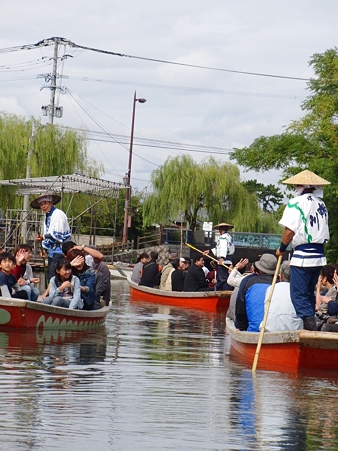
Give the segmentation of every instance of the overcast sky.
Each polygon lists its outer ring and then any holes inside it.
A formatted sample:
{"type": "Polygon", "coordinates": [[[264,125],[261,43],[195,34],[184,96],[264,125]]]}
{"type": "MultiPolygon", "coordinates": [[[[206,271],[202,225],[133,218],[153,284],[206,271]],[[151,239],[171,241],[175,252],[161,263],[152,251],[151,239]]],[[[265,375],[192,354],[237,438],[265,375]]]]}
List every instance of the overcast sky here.
{"type": "MultiPolygon", "coordinates": [[[[164,1],[142,0],[124,2],[113,0],[70,0],[53,3],[42,1],[2,0],[0,50],[0,110],[25,116],[41,117],[41,106],[49,103],[50,91],[41,87],[49,85],[36,75],[52,72],[53,46],[4,53],[7,48],[36,43],[44,39],[59,36],[82,46],[137,57],[131,58],[61,46],[59,56],[66,54],[73,56],[58,62],[61,86],[67,87],[67,93],[56,96],[64,111],[63,119],[55,119],[55,123],[102,133],[101,138],[107,139],[107,133],[125,136],[125,144],[90,141],[88,154],[105,165],[104,179],[121,182],[128,166],[128,152],[134,93],[148,100],[145,104],[136,103],[135,136],[132,166],[132,186],[142,190],[149,186],[150,173],[171,156],[179,155],[186,151],[166,149],[172,145],[140,146],[135,138],[201,146],[189,153],[196,161],[210,157],[210,151],[202,146],[219,148],[213,156],[222,161],[227,160],[230,148],[249,146],[258,136],[281,133],[288,124],[302,115],[300,104],[307,94],[306,81],[293,79],[253,75],[168,64],[146,60],[151,59],[221,69],[307,79],[313,75],[308,63],[310,56],[337,46],[338,0],[285,0],[281,2],[270,0],[212,0],[208,2],[197,0],[164,1]]],[[[242,179],[256,178],[263,183],[278,183],[278,173],[247,173],[241,171],[242,179]]]]}

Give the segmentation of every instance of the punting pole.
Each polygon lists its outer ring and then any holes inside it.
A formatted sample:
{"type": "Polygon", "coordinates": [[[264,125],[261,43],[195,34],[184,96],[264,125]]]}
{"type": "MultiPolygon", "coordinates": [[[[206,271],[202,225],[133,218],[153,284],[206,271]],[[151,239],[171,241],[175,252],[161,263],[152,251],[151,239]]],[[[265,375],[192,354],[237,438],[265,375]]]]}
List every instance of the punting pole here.
{"type": "Polygon", "coordinates": [[[279,272],[282,260],[282,256],[281,254],[278,258],[277,264],[272,283],[268,298],[266,302],[263,320],[262,326],[260,330],[260,333],[258,343],[256,349],[254,360],[252,368],[252,372],[255,373],[258,361],[260,351],[263,339],[266,324],[269,310],[273,293],[279,272]]]}
{"type": "MultiPolygon", "coordinates": [[[[209,254],[204,254],[203,251],[202,251],[187,243],[185,243],[185,245],[198,252],[202,254],[206,257],[207,257],[212,260],[217,262],[219,264],[218,260],[208,255],[209,254]]],[[[232,269],[231,268],[223,263],[221,265],[228,269],[232,269]]]]}

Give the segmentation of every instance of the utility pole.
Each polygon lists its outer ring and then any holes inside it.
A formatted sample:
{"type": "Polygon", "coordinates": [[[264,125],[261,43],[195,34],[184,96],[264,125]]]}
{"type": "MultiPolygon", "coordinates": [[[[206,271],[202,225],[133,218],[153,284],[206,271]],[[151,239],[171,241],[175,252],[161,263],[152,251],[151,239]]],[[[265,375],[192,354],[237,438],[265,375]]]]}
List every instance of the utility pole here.
{"type": "Polygon", "coordinates": [[[126,195],[124,217],[124,222],[122,239],[122,243],[126,244],[128,240],[128,234],[129,216],[130,210],[131,188],[131,174],[132,156],[133,148],[134,132],[135,114],[135,110],[136,102],[143,103],[147,102],[145,98],[137,98],[135,90],[133,101],[132,119],[131,130],[130,146],[129,150],[129,154],[128,171],[123,179],[124,179],[124,183],[126,187],[126,195]]]}
{"type": "Polygon", "coordinates": [[[57,70],[58,45],[58,41],[55,41],[54,46],[53,67],[52,75],[51,79],[51,83],[50,90],[51,88],[50,107],[50,119],[49,123],[53,125],[54,122],[55,106],[56,84],[57,70]]]}
{"type": "MultiPolygon", "coordinates": [[[[59,47],[62,43],[58,38],[54,38],[54,43],[53,64],[52,73],[46,74],[39,74],[37,78],[45,78],[45,82],[50,82],[50,86],[45,86],[40,89],[47,88],[51,90],[50,103],[49,105],[42,105],[41,109],[43,116],[49,116],[49,122],[52,126],[54,123],[54,117],[59,118],[63,117],[63,107],[56,105],[56,92],[58,89],[64,92],[65,88],[57,86],[57,80],[58,76],[57,72],[58,54],[59,47]]],[[[65,55],[61,57],[61,60],[66,59],[69,55],[65,55]]]]}

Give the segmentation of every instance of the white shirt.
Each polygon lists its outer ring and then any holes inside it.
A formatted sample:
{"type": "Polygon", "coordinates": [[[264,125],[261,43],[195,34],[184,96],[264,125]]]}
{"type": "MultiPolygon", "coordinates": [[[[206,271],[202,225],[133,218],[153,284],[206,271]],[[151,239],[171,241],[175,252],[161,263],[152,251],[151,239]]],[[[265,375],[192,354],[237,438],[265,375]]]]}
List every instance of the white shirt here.
{"type": "Polygon", "coordinates": [[[204,268],[202,268],[204,272],[205,276],[209,273],[209,269],[205,266],[202,267],[204,268]]]}
{"type": "Polygon", "coordinates": [[[294,249],[298,246],[303,245],[307,245],[307,253],[296,248],[289,265],[301,267],[310,267],[326,265],[326,259],[324,255],[311,248],[311,243],[324,244],[329,240],[328,217],[328,213],[324,201],[310,192],[296,197],[290,200],[284,211],[283,215],[279,223],[280,226],[286,227],[295,233],[290,246],[294,249]]]}
{"type": "Polygon", "coordinates": [[[246,275],[248,275],[249,274],[244,274],[242,275],[235,267],[229,274],[227,281],[228,284],[234,287],[239,287],[241,282],[246,275]]]}
{"type": "MultiPolygon", "coordinates": [[[[272,297],[267,319],[265,330],[268,332],[286,331],[303,329],[303,320],[297,317],[296,312],[292,303],[290,295],[290,286],[289,282],[278,282],[275,286],[272,297]]],[[[266,304],[271,288],[269,286],[266,291],[265,302],[266,304]]],[[[262,326],[261,322],[260,329],[262,326]]]]}

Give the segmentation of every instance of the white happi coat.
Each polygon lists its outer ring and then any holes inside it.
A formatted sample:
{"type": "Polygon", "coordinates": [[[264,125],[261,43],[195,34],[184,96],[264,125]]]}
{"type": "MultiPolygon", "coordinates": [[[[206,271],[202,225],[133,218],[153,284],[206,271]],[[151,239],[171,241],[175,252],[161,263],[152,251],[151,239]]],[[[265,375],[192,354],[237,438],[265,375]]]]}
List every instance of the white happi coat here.
{"type": "Polygon", "coordinates": [[[281,226],[286,227],[294,232],[294,236],[290,245],[294,251],[290,263],[291,266],[306,267],[322,266],[326,264],[326,259],[324,254],[323,245],[329,240],[328,213],[325,204],[323,200],[311,193],[305,193],[290,200],[284,211],[283,215],[279,223],[281,226]]]}
{"type": "Polygon", "coordinates": [[[44,229],[42,245],[44,249],[48,250],[48,255],[52,258],[55,253],[63,254],[61,247],[63,242],[70,239],[71,233],[67,217],[62,210],[58,209],[53,206],[46,218],[44,222],[44,229]]]}
{"type": "Polygon", "coordinates": [[[219,236],[218,240],[216,244],[216,247],[212,249],[213,254],[219,259],[219,258],[223,258],[225,262],[226,263],[231,263],[231,259],[230,257],[234,254],[235,250],[235,246],[234,245],[233,240],[230,234],[226,232],[219,236]]]}

